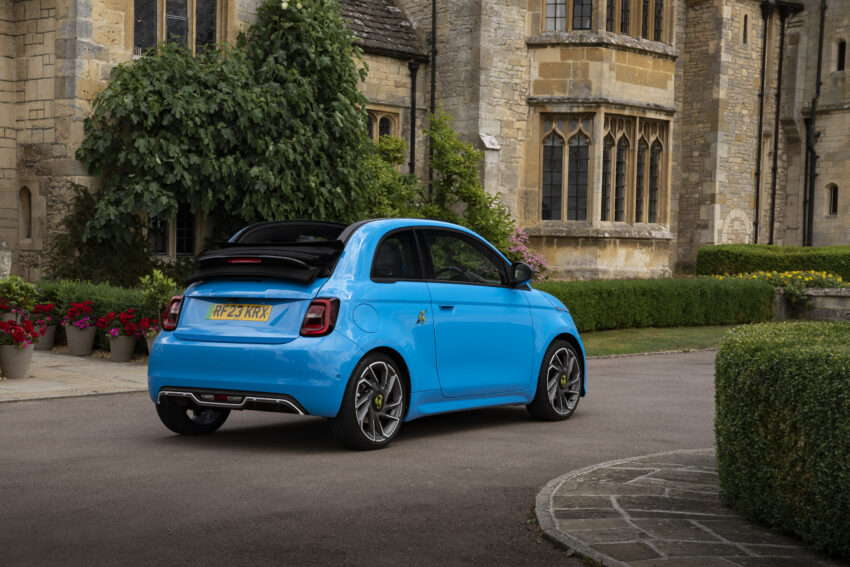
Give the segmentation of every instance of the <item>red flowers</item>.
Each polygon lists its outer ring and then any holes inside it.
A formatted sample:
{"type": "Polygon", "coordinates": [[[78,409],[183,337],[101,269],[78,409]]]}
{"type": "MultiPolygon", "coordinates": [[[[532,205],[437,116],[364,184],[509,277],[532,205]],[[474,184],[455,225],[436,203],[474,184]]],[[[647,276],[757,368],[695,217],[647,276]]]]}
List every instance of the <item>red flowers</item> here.
{"type": "Polygon", "coordinates": [[[96,324],[101,329],[106,331],[107,336],[117,337],[123,335],[123,336],[140,337],[141,335],[139,326],[135,321],[137,316],[135,310],[131,308],[118,314],[111,312],[99,319],[96,324]]]}
{"type": "Polygon", "coordinates": [[[61,324],[66,325],[70,324],[82,330],[91,326],[92,324],[90,314],[93,309],[91,300],[88,300],[82,303],[71,303],[71,307],[67,310],[66,315],[61,324]]]}
{"type": "Polygon", "coordinates": [[[5,321],[0,321],[0,344],[14,345],[21,350],[31,344],[38,342],[39,337],[45,333],[43,329],[36,330],[32,320],[26,319],[19,323],[13,320],[5,321]]]}

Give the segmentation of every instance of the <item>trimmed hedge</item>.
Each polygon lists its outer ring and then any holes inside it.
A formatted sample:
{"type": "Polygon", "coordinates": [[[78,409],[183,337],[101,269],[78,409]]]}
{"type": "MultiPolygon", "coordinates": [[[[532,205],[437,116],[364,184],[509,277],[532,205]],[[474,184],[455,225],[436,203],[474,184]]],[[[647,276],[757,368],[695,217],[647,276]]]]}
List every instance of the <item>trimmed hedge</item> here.
{"type": "Polygon", "coordinates": [[[846,281],[850,281],[850,246],[798,247],[752,244],[708,245],[697,251],[696,275],[737,274],[759,271],[787,271],[804,270],[823,271],[839,275],[846,281]]]}
{"type": "Polygon", "coordinates": [[[534,283],[535,288],[551,294],[560,299],[570,311],[579,331],[587,331],[624,328],[724,325],[767,321],[771,319],[775,289],[765,282],[749,280],[722,280],[701,278],[694,279],[617,280],[599,281],[555,281],[534,283]]]}
{"type": "Polygon", "coordinates": [[[716,413],[715,424],[718,469],[722,501],[750,519],[798,536],[826,552],[850,558],[850,323],[794,322],[743,327],[733,330],[722,343],[716,358],[716,413]]]}

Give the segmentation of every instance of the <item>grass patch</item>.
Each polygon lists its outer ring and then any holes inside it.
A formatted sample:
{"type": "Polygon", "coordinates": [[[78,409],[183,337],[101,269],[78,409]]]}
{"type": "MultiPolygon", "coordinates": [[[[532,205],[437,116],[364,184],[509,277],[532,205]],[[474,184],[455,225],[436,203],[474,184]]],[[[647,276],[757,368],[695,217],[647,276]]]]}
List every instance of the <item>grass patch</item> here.
{"type": "Polygon", "coordinates": [[[718,347],[723,337],[733,326],[704,326],[694,327],[646,328],[585,332],[580,334],[588,356],[599,356],[671,351],[687,351],[714,348],[718,347]]]}

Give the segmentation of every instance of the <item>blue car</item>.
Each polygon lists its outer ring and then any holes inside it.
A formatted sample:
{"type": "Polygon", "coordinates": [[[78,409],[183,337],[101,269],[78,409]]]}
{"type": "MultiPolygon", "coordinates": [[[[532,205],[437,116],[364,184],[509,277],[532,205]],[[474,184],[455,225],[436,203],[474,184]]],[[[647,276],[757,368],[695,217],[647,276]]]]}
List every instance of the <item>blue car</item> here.
{"type": "Polygon", "coordinates": [[[232,410],[259,410],[327,417],[338,441],[357,450],[386,447],[399,432],[402,422],[428,415],[497,405],[524,404],[533,417],[545,420],[568,419],[586,392],[585,355],[578,331],[566,307],[553,296],[531,288],[532,270],[526,263],[512,263],[486,241],[467,228],[443,222],[417,219],[380,219],[346,225],[310,221],[264,222],[245,227],[219,249],[203,254],[184,294],[171,300],[149,360],[149,392],[164,425],[180,435],[198,435],[217,431],[232,410]]]}

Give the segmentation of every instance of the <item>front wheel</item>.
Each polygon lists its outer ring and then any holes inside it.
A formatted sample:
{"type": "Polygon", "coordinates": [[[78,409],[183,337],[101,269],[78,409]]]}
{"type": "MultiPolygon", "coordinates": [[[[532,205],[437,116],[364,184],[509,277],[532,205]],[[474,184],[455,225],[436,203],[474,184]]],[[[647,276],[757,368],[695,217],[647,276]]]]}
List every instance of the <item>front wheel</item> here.
{"type": "Polygon", "coordinates": [[[546,352],[540,369],[536,394],[532,402],[526,406],[530,414],[537,419],[551,421],[562,420],[570,417],[577,407],[580,398],[582,382],[582,366],[575,349],[571,344],[563,340],[556,340],[549,347],[546,352]]]}
{"type": "Polygon", "coordinates": [[[363,450],[385,448],[398,433],[405,410],[405,386],[396,363],[389,357],[381,353],[374,353],[366,356],[358,364],[352,374],[346,389],[338,415],[330,421],[331,430],[339,442],[348,447],[363,450]]]}
{"type": "Polygon", "coordinates": [[[157,404],[156,407],[159,418],[168,429],[181,435],[202,435],[211,433],[219,429],[226,420],[230,413],[230,409],[210,408],[189,408],[178,406],[157,404]]]}

